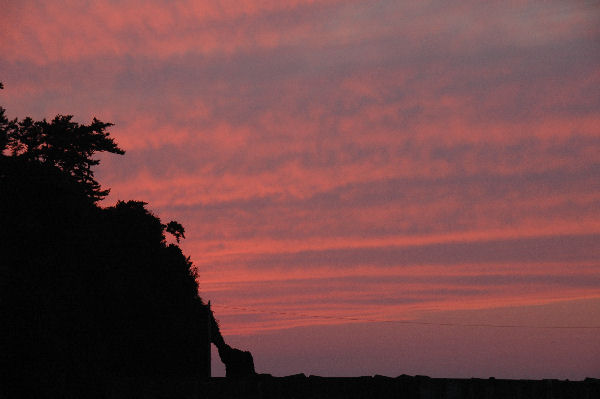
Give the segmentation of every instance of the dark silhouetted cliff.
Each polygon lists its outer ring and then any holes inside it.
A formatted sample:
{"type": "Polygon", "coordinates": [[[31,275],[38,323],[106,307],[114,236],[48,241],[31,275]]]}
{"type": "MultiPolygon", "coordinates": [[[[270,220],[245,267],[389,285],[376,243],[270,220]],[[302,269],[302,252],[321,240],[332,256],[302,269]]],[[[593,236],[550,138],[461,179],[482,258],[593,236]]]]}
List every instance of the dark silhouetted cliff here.
{"type": "Polygon", "coordinates": [[[6,370],[0,382],[0,397],[106,397],[110,381],[126,376],[132,379],[205,378],[210,375],[210,334],[209,311],[198,296],[194,267],[177,245],[168,243],[165,236],[168,231],[178,239],[183,237],[184,227],[173,221],[165,225],[139,201],[118,202],[115,206],[101,208],[96,203],[108,193],[94,178],[92,168],[99,162],[92,157],[99,152],[123,153],[105,130],[111,125],[95,120],[88,126],[72,122],[70,116],[58,116],[51,121],[8,120],[0,107],[0,310],[2,369],[6,370]]]}
{"type": "Polygon", "coordinates": [[[164,225],[146,209],[143,202],[120,202],[112,207],[100,208],[81,191],[79,185],[55,167],[4,155],[0,160],[0,215],[2,324],[6,335],[2,341],[3,363],[9,371],[2,386],[12,390],[29,390],[31,394],[55,392],[59,395],[82,388],[90,398],[90,384],[98,384],[112,374],[151,376],[198,376],[207,374],[209,366],[201,343],[208,338],[207,310],[198,296],[193,266],[177,246],[166,242],[164,225]]]}
{"type": "Polygon", "coordinates": [[[0,106],[0,323],[2,330],[0,349],[3,373],[0,382],[0,398],[47,397],[121,397],[143,387],[168,391],[173,381],[189,382],[198,390],[198,382],[210,378],[210,343],[217,345],[229,377],[247,377],[255,375],[251,353],[237,350],[226,344],[210,309],[199,297],[195,269],[178,245],[167,242],[166,234],[172,234],[178,243],[185,237],[184,227],[176,221],[164,223],[149,211],[142,201],[120,201],[114,206],[101,208],[97,203],[109,193],[94,179],[93,167],[100,162],[93,157],[100,152],[124,154],[107,131],[111,124],[95,119],[88,125],[73,122],[71,116],[58,115],[50,121],[35,121],[30,118],[9,120],[0,106]]]}

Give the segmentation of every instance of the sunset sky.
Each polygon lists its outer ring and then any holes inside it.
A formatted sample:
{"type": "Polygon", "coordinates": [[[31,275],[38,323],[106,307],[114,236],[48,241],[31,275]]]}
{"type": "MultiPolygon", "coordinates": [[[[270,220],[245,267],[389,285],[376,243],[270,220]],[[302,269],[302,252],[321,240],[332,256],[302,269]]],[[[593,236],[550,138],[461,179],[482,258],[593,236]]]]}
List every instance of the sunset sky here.
{"type": "MultiPolygon", "coordinates": [[[[87,124],[94,117],[116,124],[109,131],[127,155],[103,155],[95,176],[111,193],[102,205],[130,199],[143,200],[165,222],[174,219],[185,225],[187,239],[181,245],[198,267],[201,298],[211,301],[227,341],[253,353],[257,372],[285,375],[299,373],[333,376],[422,374],[434,377],[563,378],[600,377],[600,328],[537,328],[541,327],[600,327],[600,1],[405,1],[263,0],[194,1],[146,0],[73,1],[0,0],[0,103],[11,117],[51,118],[57,114],[73,114],[76,121],[87,124]]],[[[213,375],[223,375],[223,367],[215,358],[213,375]]]]}

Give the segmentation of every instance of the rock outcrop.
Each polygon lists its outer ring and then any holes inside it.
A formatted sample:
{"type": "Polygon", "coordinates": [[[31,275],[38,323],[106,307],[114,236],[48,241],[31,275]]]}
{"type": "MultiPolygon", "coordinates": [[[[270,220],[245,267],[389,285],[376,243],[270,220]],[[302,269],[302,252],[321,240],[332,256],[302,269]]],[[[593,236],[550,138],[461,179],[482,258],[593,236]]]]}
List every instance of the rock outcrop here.
{"type": "Polygon", "coordinates": [[[209,312],[211,331],[211,342],[217,347],[220,358],[226,369],[226,378],[248,378],[256,375],[252,354],[248,351],[243,351],[232,347],[225,343],[224,339],[221,333],[217,322],[211,310],[209,312]]]}

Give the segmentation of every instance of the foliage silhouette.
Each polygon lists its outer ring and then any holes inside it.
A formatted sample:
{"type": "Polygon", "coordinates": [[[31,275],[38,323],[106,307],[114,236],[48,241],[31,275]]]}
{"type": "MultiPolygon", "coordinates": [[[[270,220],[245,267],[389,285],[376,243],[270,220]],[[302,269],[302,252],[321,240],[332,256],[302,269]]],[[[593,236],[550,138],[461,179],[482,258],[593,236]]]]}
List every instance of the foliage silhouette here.
{"type": "Polygon", "coordinates": [[[99,184],[94,178],[92,167],[99,164],[99,160],[91,158],[96,152],[106,152],[118,154],[124,154],[123,150],[119,148],[106,129],[113,124],[101,122],[96,118],[88,125],[79,124],[72,121],[73,115],[58,115],[50,122],[44,120],[35,122],[30,116],[20,121],[16,119],[11,121],[7,119],[2,108],[0,114],[0,151],[9,150],[12,155],[30,161],[36,161],[54,166],[73,177],[82,187],[87,196],[97,202],[108,194],[110,190],[102,190],[99,184]]]}
{"type": "Polygon", "coordinates": [[[181,238],[185,238],[185,234],[184,236],[185,231],[184,227],[182,225],[175,221],[170,221],[166,226],[166,231],[171,234],[175,237],[177,242],[179,243],[181,238]]]}

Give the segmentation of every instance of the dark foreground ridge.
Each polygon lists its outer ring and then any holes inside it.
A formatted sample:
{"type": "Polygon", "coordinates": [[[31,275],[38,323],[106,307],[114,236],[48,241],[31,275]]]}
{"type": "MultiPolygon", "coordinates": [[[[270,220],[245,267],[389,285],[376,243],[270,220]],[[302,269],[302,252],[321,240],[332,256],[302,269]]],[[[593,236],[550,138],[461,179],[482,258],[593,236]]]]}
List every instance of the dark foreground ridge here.
{"type": "Polygon", "coordinates": [[[526,398],[600,398],[600,380],[590,378],[583,381],[537,380],[466,379],[431,378],[422,376],[413,377],[405,375],[394,378],[381,376],[367,377],[323,377],[313,376],[307,377],[301,375],[279,378],[265,377],[249,380],[228,381],[222,378],[214,378],[205,384],[203,389],[207,398],[255,398],[259,399],[284,398],[353,398],[452,399],[471,398],[475,399],[526,398]]]}
{"type": "Polygon", "coordinates": [[[591,399],[600,397],[600,380],[589,378],[583,381],[575,381],[548,379],[544,380],[523,380],[483,379],[453,379],[403,375],[395,378],[380,376],[368,377],[323,377],[300,374],[286,377],[274,377],[263,375],[245,379],[217,378],[201,381],[196,380],[148,381],[140,388],[139,381],[128,383],[126,377],[114,385],[115,391],[107,396],[112,399],[139,398],[175,398],[198,399],[204,398],[215,399],[244,398],[260,399],[299,398],[365,398],[432,399],[497,399],[512,398],[517,399],[536,398],[560,399],[564,398],[591,399]]]}

